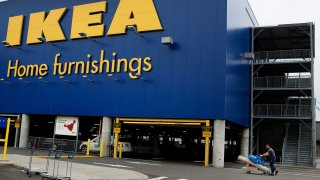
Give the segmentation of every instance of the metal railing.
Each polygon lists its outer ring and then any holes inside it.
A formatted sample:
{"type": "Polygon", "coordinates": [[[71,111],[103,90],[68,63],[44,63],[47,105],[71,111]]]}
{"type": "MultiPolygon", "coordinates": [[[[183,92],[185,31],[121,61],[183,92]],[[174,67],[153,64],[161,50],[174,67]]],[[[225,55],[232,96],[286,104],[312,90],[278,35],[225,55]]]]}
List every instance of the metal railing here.
{"type": "Polygon", "coordinates": [[[300,117],[311,118],[311,106],[309,105],[296,105],[276,104],[255,104],[254,107],[254,116],[257,117],[300,117]]]}
{"type": "Polygon", "coordinates": [[[76,143],[76,140],[61,139],[57,139],[55,138],[53,142],[53,138],[37,137],[30,136],[29,138],[28,145],[29,148],[32,147],[36,149],[43,150],[47,150],[51,148],[53,148],[56,150],[60,150],[66,152],[71,151],[75,151],[80,152],[80,151],[79,147],[82,142],[83,141],[78,141],[78,143],[76,143]],[[76,150],[75,148],[76,146],[76,150]]]}
{"type": "Polygon", "coordinates": [[[254,78],[254,88],[311,88],[311,76],[292,76],[288,77],[284,76],[273,76],[271,77],[258,77],[254,78]]]}
{"type": "Polygon", "coordinates": [[[294,50],[288,50],[268,51],[263,51],[255,52],[254,55],[254,63],[269,63],[282,62],[301,61],[311,61],[311,54],[309,49],[296,49],[294,50]]]}

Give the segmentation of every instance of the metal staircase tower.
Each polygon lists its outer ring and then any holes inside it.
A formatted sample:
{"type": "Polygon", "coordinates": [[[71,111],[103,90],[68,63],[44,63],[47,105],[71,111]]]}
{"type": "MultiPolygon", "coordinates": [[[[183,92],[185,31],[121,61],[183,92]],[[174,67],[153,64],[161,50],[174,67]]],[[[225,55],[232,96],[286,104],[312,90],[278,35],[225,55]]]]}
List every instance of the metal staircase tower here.
{"type": "Polygon", "coordinates": [[[298,166],[315,166],[316,156],[316,131],[315,110],[314,87],[314,73],[313,69],[314,59],[314,23],[305,23],[303,24],[295,24],[266,27],[256,27],[252,29],[252,50],[253,54],[252,65],[251,109],[251,144],[250,149],[251,153],[261,153],[264,149],[264,144],[274,144],[274,148],[278,157],[276,160],[284,164],[298,166]]]}

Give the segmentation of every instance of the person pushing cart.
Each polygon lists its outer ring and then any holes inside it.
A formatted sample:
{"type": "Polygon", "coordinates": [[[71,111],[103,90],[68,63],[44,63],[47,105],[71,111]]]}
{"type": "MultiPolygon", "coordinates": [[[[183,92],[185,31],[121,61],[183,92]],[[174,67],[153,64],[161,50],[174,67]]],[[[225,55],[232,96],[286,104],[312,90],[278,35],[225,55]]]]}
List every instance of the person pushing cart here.
{"type": "Polygon", "coordinates": [[[269,161],[271,162],[269,162],[271,170],[271,174],[269,175],[277,175],[279,171],[276,168],[274,164],[275,164],[276,156],[274,151],[271,147],[270,144],[266,144],[266,146],[267,152],[266,152],[260,156],[266,157],[267,156],[269,157],[269,161]]]}

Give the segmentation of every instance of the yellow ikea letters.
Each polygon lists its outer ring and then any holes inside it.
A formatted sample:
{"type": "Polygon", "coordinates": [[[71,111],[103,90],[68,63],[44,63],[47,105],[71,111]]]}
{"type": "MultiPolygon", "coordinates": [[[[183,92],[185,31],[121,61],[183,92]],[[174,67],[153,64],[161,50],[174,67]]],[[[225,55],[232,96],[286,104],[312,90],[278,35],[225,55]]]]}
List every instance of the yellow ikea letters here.
{"type": "Polygon", "coordinates": [[[102,13],[106,12],[106,3],[107,2],[103,1],[101,2],[88,4],[76,6],[74,6],[73,15],[72,25],[71,36],[70,38],[73,39],[80,38],[84,38],[79,35],[79,32],[84,32],[86,33],[88,37],[103,36],[104,34],[104,25],[102,22],[102,13]]]}
{"type": "MultiPolygon", "coordinates": [[[[109,29],[107,35],[114,35],[125,34],[127,26],[135,26],[138,32],[154,31],[163,30],[153,0],[120,0],[119,4],[109,29]]],[[[107,3],[106,1],[101,1],[99,2],[74,6],[71,27],[70,39],[75,39],[84,38],[79,35],[80,32],[85,33],[87,37],[105,36],[105,25],[103,22],[103,15],[106,11],[107,3]]],[[[27,44],[32,44],[43,43],[37,38],[44,37],[49,42],[66,40],[66,38],[60,23],[68,8],[52,9],[46,16],[46,12],[39,12],[30,14],[27,38],[27,44]]],[[[21,40],[24,23],[24,15],[9,17],[6,41],[13,46],[21,45],[21,40]]]]}
{"type": "Polygon", "coordinates": [[[45,12],[41,12],[35,13],[30,14],[29,28],[28,29],[27,44],[30,44],[41,43],[41,41],[37,39],[44,36],[46,39],[46,41],[54,41],[65,40],[65,37],[59,22],[62,17],[66,11],[66,8],[63,8],[59,9],[51,10],[47,17],[45,17],[45,12]]]}
{"type": "Polygon", "coordinates": [[[112,22],[108,32],[108,35],[113,35],[122,34],[126,33],[126,29],[128,25],[132,25],[137,27],[137,31],[140,32],[150,31],[161,30],[163,29],[160,22],[159,18],[154,5],[153,0],[120,0],[120,1],[119,5],[112,22]]]}
{"type": "Polygon", "coordinates": [[[9,20],[7,33],[7,37],[6,41],[9,42],[10,42],[10,44],[14,46],[19,45],[21,44],[21,40],[22,32],[24,17],[25,16],[22,15],[18,16],[10,17],[9,20]]]}

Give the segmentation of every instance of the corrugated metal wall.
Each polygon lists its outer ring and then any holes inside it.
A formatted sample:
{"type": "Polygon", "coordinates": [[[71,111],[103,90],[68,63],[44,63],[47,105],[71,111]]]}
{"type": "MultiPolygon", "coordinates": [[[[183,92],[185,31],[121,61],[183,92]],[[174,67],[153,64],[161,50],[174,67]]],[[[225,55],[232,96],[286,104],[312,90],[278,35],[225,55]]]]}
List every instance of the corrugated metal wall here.
{"type": "MultiPolygon", "coordinates": [[[[8,17],[14,15],[25,15],[22,49],[0,47],[0,77],[16,85],[0,84],[0,97],[1,101],[0,108],[1,113],[55,114],[66,115],[141,117],[182,118],[220,119],[227,119],[239,124],[247,126],[249,115],[249,65],[239,54],[250,50],[250,19],[246,11],[247,4],[246,0],[236,1],[230,1],[227,8],[227,0],[202,0],[198,1],[190,0],[154,0],[157,11],[164,30],[153,32],[142,33],[143,38],[132,32],[122,35],[95,38],[96,43],[87,39],[56,42],[54,47],[47,43],[36,45],[25,45],[26,41],[29,13],[44,11],[48,12],[52,9],[67,7],[68,10],[61,21],[62,27],[67,38],[70,34],[73,6],[98,1],[90,0],[80,0],[76,1],[68,0],[45,1],[37,0],[30,1],[19,0],[2,3],[0,7],[0,39],[5,40],[8,21],[8,17]],[[87,75],[96,82],[91,83],[83,79],[81,75],[64,76],[72,83],[67,84],[62,82],[59,77],[52,75],[52,66],[55,54],[61,53],[61,62],[86,60],[87,53],[92,54],[92,59],[99,59],[101,49],[106,50],[106,59],[112,59],[112,52],[117,52],[119,58],[146,57],[151,57],[153,68],[151,72],[141,74],[147,81],[130,79],[126,73],[115,73],[114,75],[119,81],[115,82],[107,78],[107,74],[87,75]],[[22,64],[40,64],[44,63],[49,65],[49,75],[44,77],[50,84],[44,84],[35,77],[24,78],[31,84],[23,83],[16,78],[5,79],[9,59],[13,60],[19,59],[22,64]],[[160,40],[164,35],[173,37],[175,44],[171,46],[163,45],[160,40]]],[[[103,17],[103,21],[108,29],[118,4],[119,0],[108,1],[107,10],[103,17]]]]}

